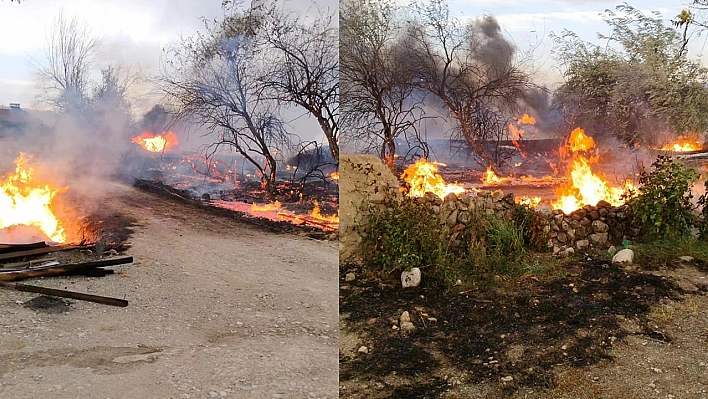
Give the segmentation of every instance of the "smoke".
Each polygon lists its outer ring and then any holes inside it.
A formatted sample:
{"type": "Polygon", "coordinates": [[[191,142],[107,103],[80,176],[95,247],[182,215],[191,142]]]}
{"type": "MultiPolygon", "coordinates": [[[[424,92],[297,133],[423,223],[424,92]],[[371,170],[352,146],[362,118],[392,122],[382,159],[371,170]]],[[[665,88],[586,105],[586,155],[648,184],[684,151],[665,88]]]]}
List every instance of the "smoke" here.
{"type": "Polygon", "coordinates": [[[469,27],[471,32],[470,45],[474,59],[483,65],[487,66],[490,71],[495,71],[500,74],[510,69],[513,65],[516,49],[515,45],[506,39],[503,35],[499,24],[495,17],[491,16],[485,16],[480,19],[471,22],[469,27]]]}

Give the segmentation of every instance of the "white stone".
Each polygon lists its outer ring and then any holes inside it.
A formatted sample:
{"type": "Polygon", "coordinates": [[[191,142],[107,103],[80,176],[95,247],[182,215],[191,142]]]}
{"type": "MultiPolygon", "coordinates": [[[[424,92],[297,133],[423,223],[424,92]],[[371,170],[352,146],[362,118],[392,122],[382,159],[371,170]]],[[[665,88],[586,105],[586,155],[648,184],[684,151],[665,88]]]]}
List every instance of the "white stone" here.
{"type": "Polygon", "coordinates": [[[402,322],[401,325],[401,329],[405,331],[411,331],[415,329],[415,327],[412,322],[402,322]]]}
{"type": "Polygon", "coordinates": [[[691,262],[695,259],[693,257],[689,256],[680,256],[679,259],[684,262],[691,262]]]}
{"type": "Polygon", "coordinates": [[[357,353],[368,354],[369,351],[367,347],[365,346],[360,346],[357,353]]]}
{"type": "Polygon", "coordinates": [[[348,282],[354,281],[356,278],[356,277],[355,273],[350,273],[352,272],[345,274],[345,281],[348,282]]]}
{"type": "Polygon", "coordinates": [[[614,263],[632,263],[633,261],[634,256],[634,252],[630,249],[622,249],[613,256],[612,261],[614,263]]]}
{"type": "Polygon", "coordinates": [[[401,275],[402,288],[416,287],[420,284],[421,278],[421,272],[419,268],[413,268],[409,271],[403,271],[401,275]]]}
{"type": "Polygon", "coordinates": [[[615,246],[610,246],[608,249],[608,253],[610,256],[614,256],[617,252],[617,250],[615,246]]]}
{"type": "Polygon", "coordinates": [[[405,311],[401,314],[400,319],[400,323],[410,322],[411,320],[410,316],[408,311],[405,311]]]}
{"type": "Polygon", "coordinates": [[[513,377],[511,376],[504,376],[506,377],[502,377],[501,380],[503,382],[511,382],[513,381],[513,377]]]}

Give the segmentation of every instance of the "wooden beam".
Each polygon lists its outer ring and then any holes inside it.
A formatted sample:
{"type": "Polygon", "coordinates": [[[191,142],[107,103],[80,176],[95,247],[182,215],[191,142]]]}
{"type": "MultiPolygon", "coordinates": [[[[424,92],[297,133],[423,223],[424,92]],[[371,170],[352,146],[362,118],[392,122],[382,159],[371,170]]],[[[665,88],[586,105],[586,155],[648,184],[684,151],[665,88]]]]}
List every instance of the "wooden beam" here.
{"type": "Polygon", "coordinates": [[[19,251],[31,249],[42,248],[46,247],[48,245],[43,241],[41,242],[30,243],[24,244],[0,244],[0,254],[19,251]]]}
{"type": "Polygon", "coordinates": [[[28,268],[6,268],[0,269],[0,281],[15,281],[38,277],[48,277],[80,272],[99,267],[111,266],[130,263],[133,263],[133,256],[112,258],[98,261],[48,266],[44,267],[28,268]]]}
{"type": "Polygon", "coordinates": [[[89,246],[50,246],[42,248],[30,249],[21,251],[17,251],[8,253],[0,254],[0,261],[17,259],[22,258],[28,256],[32,256],[41,255],[49,253],[69,250],[76,249],[87,249],[95,247],[91,245],[89,246]]]}
{"type": "Polygon", "coordinates": [[[11,289],[18,291],[35,293],[54,296],[74,299],[99,303],[112,306],[123,307],[128,306],[128,301],[110,297],[101,296],[70,291],[36,286],[17,283],[13,283],[0,281],[0,287],[11,289]]]}

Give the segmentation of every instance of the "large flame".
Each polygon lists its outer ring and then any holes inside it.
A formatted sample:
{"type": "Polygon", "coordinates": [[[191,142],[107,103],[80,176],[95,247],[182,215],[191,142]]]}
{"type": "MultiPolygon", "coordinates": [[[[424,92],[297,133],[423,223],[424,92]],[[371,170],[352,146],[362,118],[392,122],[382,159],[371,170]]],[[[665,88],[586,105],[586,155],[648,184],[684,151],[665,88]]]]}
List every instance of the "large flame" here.
{"type": "Polygon", "coordinates": [[[178,140],[175,134],[171,131],[164,133],[161,135],[156,135],[149,131],[145,131],[140,135],[132,139],[132,142],[140,145],[149,152],[162,152],[171,148],[179,144],[178,140]]]}
{"type": "Polygon", "coordinates": [[[659,149],[663,151],[684,152],[698,151],[702,149],[702,145],[700,140],[698,138],[686,136],[679,136],[676,142],[666,144],[659,149]]]}
{"type": "Polygon", "coordinates": [[[403,173],[401,177],[410,187],[408,195],[411,197],[423,197],[427,191],[435,194],[441,198],[445,198],[449,193],[461,194],[466,191],[462,185],[456,184],[446,184],[443,178],[438,173],[438,166],[447,166],[438,162],[429,162],[424,158],[419,160],[414,164],[409,166],[403,173]]]}
{"type": "Polygon", "coordinates": [[[602,200],[606,201],[613,205],[620,205],[624,203],[623,194],[634,188],[631,181],[627,180],[623,187],[613,187],[605,180],[593,172],[591,165],[597,161],[597,157],[587,157],[587,153],[594,148],[594,140],[585,134],[582,128],[577,128],[571,134],[568,144],[562,152],[573,158],[568,172],[570,180],[568,184],[561,187],[555,192],[559,199],[551,204],[554,209],[560,209],[567,214],[586,205],[595,205],[602,200]]]}
{"type": "Polygon", "coordinates": [[[52,211],[52,202],[56,196],[62,189],[54,188],[36,178],[34,168],[28,164],[28,159],[22,154],[15,161],[16,168],[14,174],[8,174],[0,184],[0,229],[6,229],[27,226],[37,228],[52,241],[61,243],[66,241],[66,234],[64,228],[52,211]]]}
{"type": "Polygon", "coordinates": [[[276,201],[268,204],[258,204],[256,203],[252,204],[251,211],[254,212],[263,212],[276,210],[280,210],[282,205],[280,201],[276,201]]]}

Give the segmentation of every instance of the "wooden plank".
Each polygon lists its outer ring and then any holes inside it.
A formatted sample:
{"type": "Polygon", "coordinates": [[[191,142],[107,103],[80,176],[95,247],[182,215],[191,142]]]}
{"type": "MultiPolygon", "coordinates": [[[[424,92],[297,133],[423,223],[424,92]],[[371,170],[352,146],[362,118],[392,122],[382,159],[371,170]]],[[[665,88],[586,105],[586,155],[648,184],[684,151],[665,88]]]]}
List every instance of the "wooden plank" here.
{"type": "Polygon", "coordinates": [[[3,254],[0,254],[0,261],[11,260],[29,256],[43,255],[49,253],[69,250],[76,249],[86,249],[94,247],[93,245],[89,246],[50,246],[42,248],[30,249],[21,251],[17,251],[3,254]]]}
{"type": "Polygon", "coordinates": [[[0,281],[15,281],[39,277],[48,277],[80,272],[94,268],[131,263],[133,262],[133,256],[113,258],[97,261],[59,265],[54,266],[31,268],[8,268],[0,269],[0,281]]]}
{"type": "Polygon", "coordinates": [[[11,289],[18,291],[36,293],[74,299],[99,303],[112,306],[123,307],[128,306],[128,301],[120,299],[109,297],[95,295],[63,290],[36,286],[17,283],[13,283],[0,281],[0,287],[11,289]]]}
{"type": "Polygon", "coordinates": [[[29,243],[25,244],[0,244],[0,254],[32,249],[48,247],[46,243],[42,241],[42,242],[29,243]]]}

